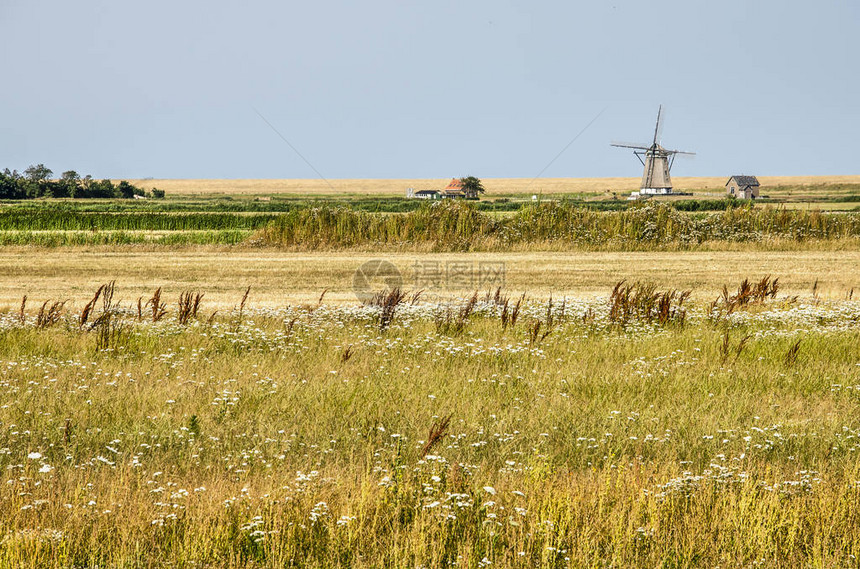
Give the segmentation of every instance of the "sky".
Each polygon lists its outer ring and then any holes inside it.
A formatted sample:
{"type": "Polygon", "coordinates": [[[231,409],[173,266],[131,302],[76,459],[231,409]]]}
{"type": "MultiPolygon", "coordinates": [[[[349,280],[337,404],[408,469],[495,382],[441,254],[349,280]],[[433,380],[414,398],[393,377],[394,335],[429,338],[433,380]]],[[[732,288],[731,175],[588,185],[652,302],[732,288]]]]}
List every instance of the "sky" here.
{"type": "Polygon", "coordinates": [[[693,0],[525,1],[492,0],[267,2],[66,0],[0,0],[0,168],[20,169],[43,162],[57,174],[70,169],[99,178],[443,178],[470,175],[481,177],[630,177],[642,175],[632,151],[610,147],[610,141],[649,142],[659,106],[665,105],[662,145],[698,154],[676,162],[672,174],[684,176],[860,174],[857,139],[860,125],[860,4],[854,0],[731,0],[718,2],[693,0]]]}

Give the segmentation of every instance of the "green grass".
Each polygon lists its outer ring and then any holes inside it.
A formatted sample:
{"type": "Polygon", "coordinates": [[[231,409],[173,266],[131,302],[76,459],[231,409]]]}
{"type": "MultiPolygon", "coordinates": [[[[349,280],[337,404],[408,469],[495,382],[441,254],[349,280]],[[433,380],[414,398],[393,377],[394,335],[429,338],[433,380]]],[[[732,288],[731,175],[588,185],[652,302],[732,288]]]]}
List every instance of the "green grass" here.
{"type": "Polygon", "coordinates": [[[131,212],[84,212],[37,208],[16,208],[0,212],[0,231],[78,231],[83,230],[96,231],[105,230],[150,231],[224,230],[256,229],[275,219],[276,215],[264,214],[254,214],[244,215],[229,213],[207,213],[203,212],[187,213],[131,212]]]}
{"type": "Polygon", "coordinates": [[[329,567],[448,566],[557,567],[634,566],[847,566],[860,552],[857,500],[860,475],[860,308],[857,303],[792,302],[781,297],[712,322],[702,306],[692,306],[684,324],[611,323],[605,301],[527,302],[515,326],[501,326],[501,305],[480,303],[459,334],[438,333],[437,305],[400,305],[383,333],[375,308],[316,305],[218,314],[210,325],[205,296],[198,320],[186,327],[177,324],[175,298],[165,298],[169,314],[159,323],[137,322],[133,299],[108,350],[97,350],[98,333],[78,326],[79,307],[51,329],[35,328],[34,299],[22,325],[17,311],[0,317],[0,465],[8,481],[0,486],[4,535],[0,564],[7,566],[110,566],[329,567]],[[432,427],[449,415],[451,424],[425,457],[421,455],[432,427]],[[541,341],[528,332],[539,319],[552,332],[541,341]],[[786,357],[800,340],[795,362],[786,357]],[[720,348],[728,332],[730,351],[720,348]]]}
{"type": "Polygon", "coordinates": [[[53,247],[74,245],[181,244],[237,244],[305,249],[373,248],[379,246],[406,249],[451,251],[561,248],[627,250],[695,248],[705,245],[735,243],[782,247],[805,242],[829,243],[841,247],[860,239],[860,215],[851,212],[825,213],[815,210],[764,208],[726,200],[709,202],[692,200],[669,203],[648,202],[632,205],[615,202],[596,202],[600,207],[585,207],[581,202],[557,201],[531,203],[446,201],[429,203],[398,198],[386,200],[389,207],[367,212],[370,203],[352,202],[347,206],[292,204],[281,213],[173,210],[155,211],[137,210],[113,211],[117,203],[46,202],[36,207],[10,206],[0,210],[0,245],[27,245],[53,247]]]}
{"type": "Polygon", "coordinates": [[[187,245],[238,245],[246,242],[253,233],[249,230],[223,229],[225,230],[193,230],[160,232],[115,230],[103,231],[0,231],[0,246],[56,247],[89,246],[156,245],[174,246],[187,245]]]}

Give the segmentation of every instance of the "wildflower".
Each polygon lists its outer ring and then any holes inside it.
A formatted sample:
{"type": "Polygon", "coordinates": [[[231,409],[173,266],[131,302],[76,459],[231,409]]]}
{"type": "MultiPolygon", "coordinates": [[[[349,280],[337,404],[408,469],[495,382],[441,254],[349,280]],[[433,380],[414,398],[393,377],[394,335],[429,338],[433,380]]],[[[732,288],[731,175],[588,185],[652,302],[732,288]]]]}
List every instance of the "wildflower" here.
{"type": "Polygon", "coordinates": [[[41,458],[42,458],[42,454],[38,452],[31,452],[28,454],[28,458],[33,460],[37,460],[41,458]]]}
{"type": "Polygon", "coordinates": [[[490,486],[485,486],[484,485],[483,490],[489,494],[495,496],[496,494],[496,489],[490,486]]]}
{"type": "Polygon", "coordinates": [[[315,523],[321,518],[328,516],[329,512],[328,507],[326,502],[322,501],[316,504],[309,514],[309,518],[312,523],[315,523]]]}

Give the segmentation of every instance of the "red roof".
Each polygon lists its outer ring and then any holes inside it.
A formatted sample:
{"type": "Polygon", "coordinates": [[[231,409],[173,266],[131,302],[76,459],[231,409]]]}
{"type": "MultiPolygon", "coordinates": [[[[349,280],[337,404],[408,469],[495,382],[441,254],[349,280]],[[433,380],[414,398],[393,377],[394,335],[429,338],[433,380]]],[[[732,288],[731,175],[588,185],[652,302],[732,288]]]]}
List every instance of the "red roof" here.
{"type": "Polygon", "coordinates": [[[445,189],[448,190],[462,190],[463,188],[463,184],[460,179],[452,178],[451,182],[448,185],[445,189]]]}

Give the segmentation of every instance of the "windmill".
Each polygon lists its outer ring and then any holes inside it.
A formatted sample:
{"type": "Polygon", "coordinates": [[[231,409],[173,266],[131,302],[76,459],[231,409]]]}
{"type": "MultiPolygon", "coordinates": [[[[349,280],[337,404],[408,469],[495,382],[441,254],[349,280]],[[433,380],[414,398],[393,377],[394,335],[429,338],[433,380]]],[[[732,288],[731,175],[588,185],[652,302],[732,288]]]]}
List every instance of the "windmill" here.
{"type": "Polygon", "coordinates": [[[670,175],[670,171],[676,155],[680,154],[689,155],[695,155],[695,153],[676,150],[668,150],[659,143],[662,127],[662,104],[659,109],[652,143],[650,145],[613,142],[611,146],[634,149],[634,154],[644,166],[644,170],[639,193],[641,195],[672,194],[672,185],[670,175]]]}

